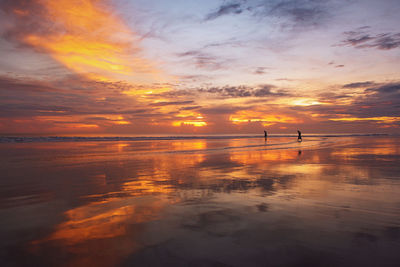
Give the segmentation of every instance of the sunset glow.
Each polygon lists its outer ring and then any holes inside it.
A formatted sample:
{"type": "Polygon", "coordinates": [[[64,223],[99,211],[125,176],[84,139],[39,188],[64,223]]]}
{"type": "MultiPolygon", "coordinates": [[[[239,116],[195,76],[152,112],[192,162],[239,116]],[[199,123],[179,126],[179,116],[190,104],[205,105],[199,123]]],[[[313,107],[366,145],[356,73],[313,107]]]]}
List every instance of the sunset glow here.
{"type": "Polygon", "coordinates": [[[118,267],[123,266],[281,266],[331,266],[352,267],[399,266],[400,257],[400,0],[4,0],[0,0],[0,174],[0,266],[118,267]]]}
{"type": "Polygon", "coordinates": [[[235,124],[254,122],[260,122],[265,126],[269,126],[273,125],[277,123],[298,123],[302,122],[295,118],[284,115],[274,115],[272,114],[266,115],[261,112],[253,111],[243,111],[233,115],[230,118],[231,122],[235,124]]]}
{"type": "Polygon", "coordinates": [[[314,133],[359,131],[395,133],[399,131],[399,107],[400,81],[398,76],[400,39],[397,27],[399,5],[390,1],[380,4],[358,1],[348,5],[341,1],[242,1],[233,2],[207,1],[196,7],[191,1],[183,3],[173,2],[167,7],[162,1],[60,0],[33,0],[29,1],[5,1],[0,8],[4,22],[0,28],[2,45],[0,61],[0,103],[4,109],[0,115],[0,132],[4,134],[13,133],[57,134],[86,133],[100,134],[245,133],[261,133],[266,128],[273,133],[295,133],[298,128],[314,133]],[[378,19],[384,14],[385,20],[378,19]]]}

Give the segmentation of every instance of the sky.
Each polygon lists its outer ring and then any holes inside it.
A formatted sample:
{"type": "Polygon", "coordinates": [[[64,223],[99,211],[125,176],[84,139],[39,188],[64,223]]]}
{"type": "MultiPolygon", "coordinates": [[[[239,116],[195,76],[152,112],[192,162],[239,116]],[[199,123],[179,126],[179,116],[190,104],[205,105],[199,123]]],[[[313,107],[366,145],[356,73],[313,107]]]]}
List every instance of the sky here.
{"type": "Polygon", "coordinates": [[[202,0],[0,0],[0,134],[32,134],[49,135],[92,134],[96,135],[175,134],[222,134],[263,133],[264,129],[271,133],[295,133],[298,128],[304,133],[400,133],[400,0],[240,0],[232,1],[202,0]]]}

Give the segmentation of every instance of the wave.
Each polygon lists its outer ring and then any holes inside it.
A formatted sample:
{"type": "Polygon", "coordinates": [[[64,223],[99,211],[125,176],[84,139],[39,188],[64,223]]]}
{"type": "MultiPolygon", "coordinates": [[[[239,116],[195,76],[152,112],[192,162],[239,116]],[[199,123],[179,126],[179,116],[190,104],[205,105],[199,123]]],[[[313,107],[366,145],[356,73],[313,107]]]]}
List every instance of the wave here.
{"type": "MultiPolygon", "coordinates": [[[[104,137],[100,136],[96,137],[70,136],[54,136],[32,137],[28,137],[6,136],[0,137],[0,143],[18,143],[41,142],[90,142],[97,141],[95,142],[104,141],[152,141],[175,140],[195,140],[204,139],[208,140],[229,139],[245,139],[264,138],[264,135],[206,135],[190,136],[185,136],[114,136],[104,137]]],[[[350,137],[373,136],[389,136],[388,134],[372,133],[367,134],[303,134],[303,138],[312,137],[337,137],[335,138],[344,137],[350,137]]],[[[273,135],[268,135],[268,138],[293,137],[297,137],[297,134],[277,134],[273,135]]]]}

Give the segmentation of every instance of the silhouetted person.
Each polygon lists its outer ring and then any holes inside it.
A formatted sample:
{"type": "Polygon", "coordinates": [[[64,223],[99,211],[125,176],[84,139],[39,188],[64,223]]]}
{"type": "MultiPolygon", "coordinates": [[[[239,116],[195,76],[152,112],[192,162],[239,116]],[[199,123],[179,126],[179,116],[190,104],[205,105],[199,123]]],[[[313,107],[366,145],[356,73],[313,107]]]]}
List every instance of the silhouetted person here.
{"type": "Polygon", "coordinates": [[[302,140],[301,132],[298,130],[297,129],[298,135],[298,142],[301,142],[302,140]]]}
{"type": "Polygon", "coordinates": [[[264,137],[267,138],[267,131],[264,130],[264,137]]]}

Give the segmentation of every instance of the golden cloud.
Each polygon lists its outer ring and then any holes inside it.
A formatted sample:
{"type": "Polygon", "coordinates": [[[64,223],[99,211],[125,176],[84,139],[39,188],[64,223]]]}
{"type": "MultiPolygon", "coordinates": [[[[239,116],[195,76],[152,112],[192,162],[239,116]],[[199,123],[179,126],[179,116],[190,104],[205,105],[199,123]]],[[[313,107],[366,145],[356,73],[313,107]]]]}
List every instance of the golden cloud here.
{"type": "Polygon", "coordinates": [[[155,73],[159,72],[148,61],[139,56],[140,50],[137,45],[137,39],[133,31],[128,28],[119,17],[114,14],[111,6],[106,3],[109,1],[91,0],[38,0],[35,7],[40,9],[39,15],[33,14],[32,10],[17,8],[13,9],[14,14],[21,20],[26,20],[29,15],[31,21],[40,20],[45,21],[47,26],[24,33],[19,37],[21,41],[33,47],[38,51],[47,53],[71,70],[80,73],[92,73],[97,74],[96,78],[112,74],[155,73]]]}

